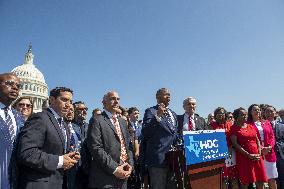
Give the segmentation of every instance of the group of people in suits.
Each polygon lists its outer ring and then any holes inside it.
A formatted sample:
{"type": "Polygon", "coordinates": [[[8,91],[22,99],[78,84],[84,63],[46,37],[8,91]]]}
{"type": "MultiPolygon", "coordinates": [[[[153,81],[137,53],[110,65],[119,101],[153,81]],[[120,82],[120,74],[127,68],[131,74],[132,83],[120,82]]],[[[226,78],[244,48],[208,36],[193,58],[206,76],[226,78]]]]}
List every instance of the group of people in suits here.
{"type": "MultiPolygon", "coordinates": [[[[91,118],[89,125],[85,123],[87,108],[83,102],[73,103],[73,91],[65,87],[56,87],[50,91],[49,102],[49,107],[24,119],[23,115],[12,108],[12,102],[16,100],[19,94],[21,80],[11,73],[0,74],[0,140],[1,144],[0,169],[0,186],[4,189],[32,189],[91,188],[116,188],[127,189],[127,179],[133,174],[134,166],[134,160],[139,161],[141,158],[149,174],[151,188],[156,189],[175,188],[172,175],[165,157],[166,154],[176,142],[182,130],[192,130],[205,129],[205,123],[204,119],[195,114],[196,102],[195,98],[187,98],[184,102],[185,114],[178,117],[173,110],[169,109],[170,93],[168,89],[164,88],[159,89],[156,94],[157,105],[147,109],[144,116],[142,130],[138,128],[140,148],[139,160],[135,151],[135,145],[131,139],[126,120],[121,115],[119,94],[115,91],[107,92],[104,96],[102,102],[104,110],[99,114],[91,118]]],[[[130,113],[134,116],[129,123],[135,129],[139,111],[135,107],[130,113]]]]}

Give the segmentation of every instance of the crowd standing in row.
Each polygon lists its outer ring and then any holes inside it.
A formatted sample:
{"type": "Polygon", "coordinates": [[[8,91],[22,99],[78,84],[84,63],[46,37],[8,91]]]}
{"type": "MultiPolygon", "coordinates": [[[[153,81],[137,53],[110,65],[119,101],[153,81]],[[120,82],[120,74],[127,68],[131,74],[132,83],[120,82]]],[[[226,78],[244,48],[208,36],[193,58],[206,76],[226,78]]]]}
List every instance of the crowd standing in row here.
{"type": "Polygon", "coordinates": [[[239,108],[229,113],[222,107],[218,107],[213,113],[208,115],[208,122],[196,113],[196,99],[192,97],[187,98],[183,101],[184,115],[178,115],[169,108],[170,98],[170,91],[163,87],[156,92],[157,105],[146,109],[143,120],[139,120],[139,109],[133,106],[127,110],[121,107],[119,94],[115,91],[107,92],[102,99],[103,111],[94,108],[92,117],[87,125],[86,121],[88,109],[84,102],[80,101],[73,103],[73,91],[65,87],[56,87],[50,91],[49,104],[42,112],[32,114],[33,103],[31,98],[26,96],[18,98],[20,86],[20,81],[13,73],[0,74],[0,183],[1,189],[73,189],[88,188],[99,189],[103,188],[124,189],[138,189],[142,188],[161,189],[173,189],[177,188],[174,172],[170,168],[165,156],[173,146],[181,141],[183,131],[213,129],[225,129],[230,157],[234,156],[237,163],[230,165],[224,164],[222,173],[224,189],[250,188],[254,182],[257,188],[264,188],[264,183],[268,181],[269,189],[284,188],[284,109],[277,112],[273,106],[253,104],[247,109],[239,108]]]}

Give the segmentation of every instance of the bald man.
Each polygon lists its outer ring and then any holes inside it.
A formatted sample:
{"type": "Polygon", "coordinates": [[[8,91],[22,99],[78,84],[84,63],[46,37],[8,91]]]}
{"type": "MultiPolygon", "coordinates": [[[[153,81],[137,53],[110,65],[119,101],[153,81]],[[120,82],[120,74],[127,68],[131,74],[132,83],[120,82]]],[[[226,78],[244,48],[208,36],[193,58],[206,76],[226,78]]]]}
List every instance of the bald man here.
{"type": "Polygon", "coordinates": [[[24,124],[24,119],[21,114],[11,107],[12,102],[18,97],[20,88],[20,82],[19,78],[15,75],[11,73],[0,74],[0,144],[1,142],[0,149],[0,188],[7,189],[11,188],[12,189],[16,188],[17,183],[16,170],[17,170],[16,165],[16,149],[15,151],[16,145],[16,139],[20,129],[24,124]]]}
{"type": "Polygon", "coordinates": [[[87,146],[92,158],[91,165],[89,173],[89,188],[100,189],[104,188],[119,189],[127,189],[127,180],[132,172],[133,162],[133,155],[130,149],[130,139],[129,134],[126,129],[126,124],[125,120],[118,116],[120,98],[117,92],[111,91],[105,94],[102,101],[104,108],[104,110],[101,115],[99,115],[90,123],[87,134],[87,146]]]}

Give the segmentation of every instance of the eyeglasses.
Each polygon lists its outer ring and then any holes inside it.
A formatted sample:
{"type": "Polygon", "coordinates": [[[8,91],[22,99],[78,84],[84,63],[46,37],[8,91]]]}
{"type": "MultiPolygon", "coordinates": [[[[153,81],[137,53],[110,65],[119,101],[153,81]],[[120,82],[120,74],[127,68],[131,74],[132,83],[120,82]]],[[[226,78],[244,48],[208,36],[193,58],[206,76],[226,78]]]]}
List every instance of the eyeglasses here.
{"type": "Polygon", "coordinates": [[[16,82],[11,80],[6,80],[8,81],[1,82],[5,85],[11,87],[16,86],[17,88],[21,88],[22,84],[16,82]]]}
{"type": "Polygon", "coordinates": [[[32,104],[20,103],[17,105],[22,108],[24,107],[28,108],[32,108],[32,104]]]}
{"type": "Polygon", "coordinates": [[[87,106],[86,108],[78,108],[75,110],[84,111],[88,111],[88,110],[87,106]]]}

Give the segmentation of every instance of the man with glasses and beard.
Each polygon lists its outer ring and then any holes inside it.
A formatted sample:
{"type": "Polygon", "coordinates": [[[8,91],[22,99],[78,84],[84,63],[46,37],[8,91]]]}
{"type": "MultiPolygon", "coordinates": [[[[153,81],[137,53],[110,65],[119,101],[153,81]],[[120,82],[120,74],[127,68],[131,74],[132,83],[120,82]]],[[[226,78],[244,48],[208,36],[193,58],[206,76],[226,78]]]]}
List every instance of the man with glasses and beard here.
{"type": "Polygon", "coordinates": [[[78,101],[73,103],[74,109],[74,118],[73,123],[74,123],[80,127],[80,129],[82,141],[84,141],[85,137],[86,137],[86,133],[88,125],[86,122],[87,114],[88,109],[84,102],[80,101],[78,101]]]}
{"type": "Polygon", "coordinates": [[[17,188],[17,178],[16,173],[17,175],[16,158],[16,139],[20,129],[24,123],[24,119],[21,114],[11,107],[12,102],[18,97],[20,88],[20,82],[19,78],[15,75],[11,73],[0,74],[0,144],[1,142],[0,149],[0,188],[7,189],[11,188],[12,189],[17,188]]]}

